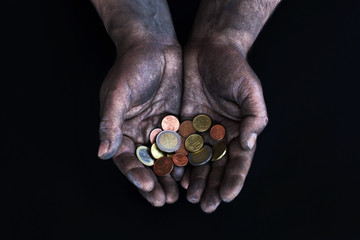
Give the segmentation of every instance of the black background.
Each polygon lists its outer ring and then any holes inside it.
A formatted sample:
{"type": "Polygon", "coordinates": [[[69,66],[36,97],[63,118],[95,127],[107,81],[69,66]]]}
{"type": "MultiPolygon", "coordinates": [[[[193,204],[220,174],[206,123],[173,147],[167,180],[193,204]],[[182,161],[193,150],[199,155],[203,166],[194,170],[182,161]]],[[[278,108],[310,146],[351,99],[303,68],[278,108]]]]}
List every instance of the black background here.
{"type": "MultiPolygon", "coordinates": [[[[4,188],[2,194],[6,223],[3,239],[127,239],[131,238],[224,239],[360,239],[359,202],[359,114],[359,47],[360,1],[283,1],[267,23],[250,51],[248,60],[262,82],[270,120],[269,125],[260,137],[254,161],[241,194],[231,203],[221,205],[216,212],[210,215],[203,213],[199,206],[187,203],[183,189],[178,203],[160,208],[151,207],[110,161],[102,161],[97,158],[99,113],[98,93],[103,79],[111,66],[115,56],[114,46],[105,31],[101,21],[89,1],[6,1],[2,2],[2,57],[7,64],[2,64],[1,117],[3,124],[2,164],[4,188]]],[[[169,3],[179,40],[184,46],[199,2],[170,0],[169,3]]]]}

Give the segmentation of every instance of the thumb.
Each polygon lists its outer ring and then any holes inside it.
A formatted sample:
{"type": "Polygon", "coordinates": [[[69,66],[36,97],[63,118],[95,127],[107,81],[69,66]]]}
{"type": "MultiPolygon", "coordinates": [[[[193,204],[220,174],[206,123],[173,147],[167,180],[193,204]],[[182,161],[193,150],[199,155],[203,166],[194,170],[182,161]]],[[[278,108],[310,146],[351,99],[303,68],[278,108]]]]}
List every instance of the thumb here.
{"type": "Polygon", "coordinates": [[[255,145],[258,136],[266,126],[268,122],[268,118],[265,104],[262,91],[260,87],[248,95],[248,96],[243,102],[241,106],[241,110],[242,112],[240,128],[240,143],[242,148],[247,151],[252,150],[255,145]]]}
{"type": "Polygon", "coordinates": [[[100,143],[98,153],[98,157],[104,160],[111,159],[117,151],[122,141],[122,132],[121,128],[124,121],[125,114],[129,108],[130,102],[130,94],[127,93],[126,89],[121,89],[109,91],[106,95],[104,101],[101,102],[101,119],[99,131],[100,143]]]}

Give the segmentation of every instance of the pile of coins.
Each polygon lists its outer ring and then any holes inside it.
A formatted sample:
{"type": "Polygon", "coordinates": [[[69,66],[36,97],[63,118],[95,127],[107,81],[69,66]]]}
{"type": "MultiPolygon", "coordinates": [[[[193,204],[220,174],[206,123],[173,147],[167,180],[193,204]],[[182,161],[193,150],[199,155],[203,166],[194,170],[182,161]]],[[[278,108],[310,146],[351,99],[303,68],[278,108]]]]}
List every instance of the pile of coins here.
{"type": "Polygon", "coordinates": [[[181,123],[179,121],[175,116],[171,115],[164,117],[161,123],[161,128],[156,128],[152,130],[149,137],[151,145],[151,147],[143,146],[139,146],[136,150],[136,154],[139,160],[146,166],[153,166],[153,169],[156,175],[161,176],[165,176],[171,173],[175,165],[181,167],[185,166],[189,163],[194,166],[202,165],[210,161],[216,161],[222,158],[225,154],[227,150],[226,144],[223,140],[225,136],[225,128],[219,124],[213,125],[211,128],[212,123],[211,119],[206,115],[201,114],[195,117],[192,121],[188,120],[181,123]],[[204,144],[203,134],[209,130],[210,128],[210,137],[215,143],[214,147],[204,144]]]}

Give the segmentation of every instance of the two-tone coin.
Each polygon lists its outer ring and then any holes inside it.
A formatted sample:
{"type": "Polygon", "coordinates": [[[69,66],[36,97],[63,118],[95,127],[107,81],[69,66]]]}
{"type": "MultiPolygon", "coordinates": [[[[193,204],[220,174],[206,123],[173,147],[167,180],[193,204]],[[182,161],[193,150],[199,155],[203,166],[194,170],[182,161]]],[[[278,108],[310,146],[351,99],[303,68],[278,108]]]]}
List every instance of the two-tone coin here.
{"type": "Polygon", "coordinates": [[[201,114],[201,115],[196,116],[193,120],[193,127],[199,132],[204,132],[208,130],[210,128],[211,124],[211,118],[206,115],[201,114]]]}
{"type": "Polygon", "coordinates": [[[190,151],[191,152],[195,152],[199,150],[203,147],[204,141],[202,137],[198,134],[193,134],[186,138],[185,142],[185,146],[186,150],[190,151]]]}
{"type": "Polygon", "coordinates": [[[213,146],[212,149],[213,155],[211,161],[215,161],[219,160],[225,155],[227,151],[227,147],[224,141],[220,142],[213,146]]]}
{"type": "Polygon", "coordinates": [[[162,157],[155,161],[153,168],[154,171],[157,176],[165,176],[167,175],[173,170],[174,164],[171,158],[167,157],[162,157]]]}
{"type": "Polygon", "coordinates": [[[157,146],[161,151],[169,153],[174,152],[180,148],[181,143],[181,139],[180,135],[173,131],[167,130],[166,130],[159,133],[156,138],[156,144],[157,146]]]}
{"type": "Polygon", "coordinates": [[[212,156],[212,150],[208,145],[204,145],[199,151],[189,153],[188,158],[190,164],[194,166],[197,166],[205,164],[211,160],[212,156]]]}
{"type": "Polygon", "coordinates": [[[154,160],[150,154],[149,149],[148,147],[144,146],[139,146],[136,150],[136,155],[137,157],[143,164],[147,166],[151,166],[154,165],[154,160]]]}

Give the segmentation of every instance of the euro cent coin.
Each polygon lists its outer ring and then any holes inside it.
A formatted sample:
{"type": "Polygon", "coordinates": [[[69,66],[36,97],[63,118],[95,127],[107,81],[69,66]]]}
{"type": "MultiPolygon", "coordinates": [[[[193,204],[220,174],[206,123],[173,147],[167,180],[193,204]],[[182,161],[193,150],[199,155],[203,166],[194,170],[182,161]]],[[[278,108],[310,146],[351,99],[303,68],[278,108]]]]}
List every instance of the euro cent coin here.
{"type": "Polygon", "coordinates": [[[204,141],[202,137],[198,134],[193,134],[186,138],[185,142],[185,146],[186,150],[190,151],[191,152],[195,152],[199,150],[203,147],[204,141]]]}
{"type": "Polygon", "coordinates": [[[169,115],[165,117],[164,117],[161,123],[161,126],[163,130],[168,130],[175,131],[175,132],[179,130],[179,128],[180,124],[178,119],[174,116],[173,115],[169,115]]]}
{"type": "Polygon", "coordinates": [[[227,147],[224,141],[222,142],[220,142],[213,146],[212,149],[213,155],[211,161],[215,161],[219,160],[225,155],[227,151],[227,147]]]}
{"type": "Polygon", "coordinates": [[[188,160],[187,156],[181,153],[176,153],[172,158],[173,161],[176,166],[182,167],[187,165],[188,164],[188,160]]]}
{"type": "Polygon", "coordinates": [[[164,153],[157,148],[156,143],[153,143],[150,149],[150,152],[153,158],[158,159],[165,156],[164,153]]]}
{"type": "Polygon", "coordinates": [[[190,164],[194,166],[199,166],[205,164],[211,160],[212,156],[212,150],[208,145],[204,145],[199,151],[195,152],[189,153],[188,159],[190,164]]]}
{"type": "Polygon", "coordinates": [[[166,130],[159,133],[156,138],[156,144],[159,149],[164,152],[169,153],[174,152],[180,148],[181,144],[181,139],[180,135],[175,132],[170,130],[166,130]]]}
{"type": "Polygon", "coordinates": [[[169,174],[173,169],[174,165],[172,159],[168,157],[162,157],[155,161],[153,168],[156,175],[159,176],[165,176],[169,174]]]}
{"type": "Polygon", "coordinates": [[[183,138],[185,137],[181,138],[181,144],[179,149],[174,152],[176,153],[181,153],[187,156],[188,154],[188,152],[185,147],[185,138],[183,138]]]}
{"type": "Polygon", "coordinates": [[[161,132],[163,130],[160,128],[156,128],[152,130],[149,137],[151,145],[152,144],[155,142],[157,134],[161,132]]]}
{"type": "Polygon", "coordinates": [[[217,141],[222,140],[224,138],[225,134],[225,129],[222,125],[216,124],[218,125],[214,125],[210,130],[210,134],[211,138],[217,141]]]}
{"type": "Polygon", "coordinates": [[[154,164],[154,160],[150,154],[149,149],[148,147],[144,146],[139,146],[136,150],[136,155],[137,157],[144,165],[149,166],[153,166],[154,164]]]}
{"type": "Polygon", "coordinates": [[[204,132],[208,130],[210,128],[211,124],[211,119],[206,115],[201,114],[201,115],[196,116],[193,120],[193,126],[196,130],[200,132],[204,132]]]}
{"type": "Polygon", "coordinates": [[[178,133],[183,137],[186,138],[192,134],[195,134],[196,132],[195,127],[194,129],[192,121],[188,120],[185,121],[180,124],[180,125],[178,133]]]}

